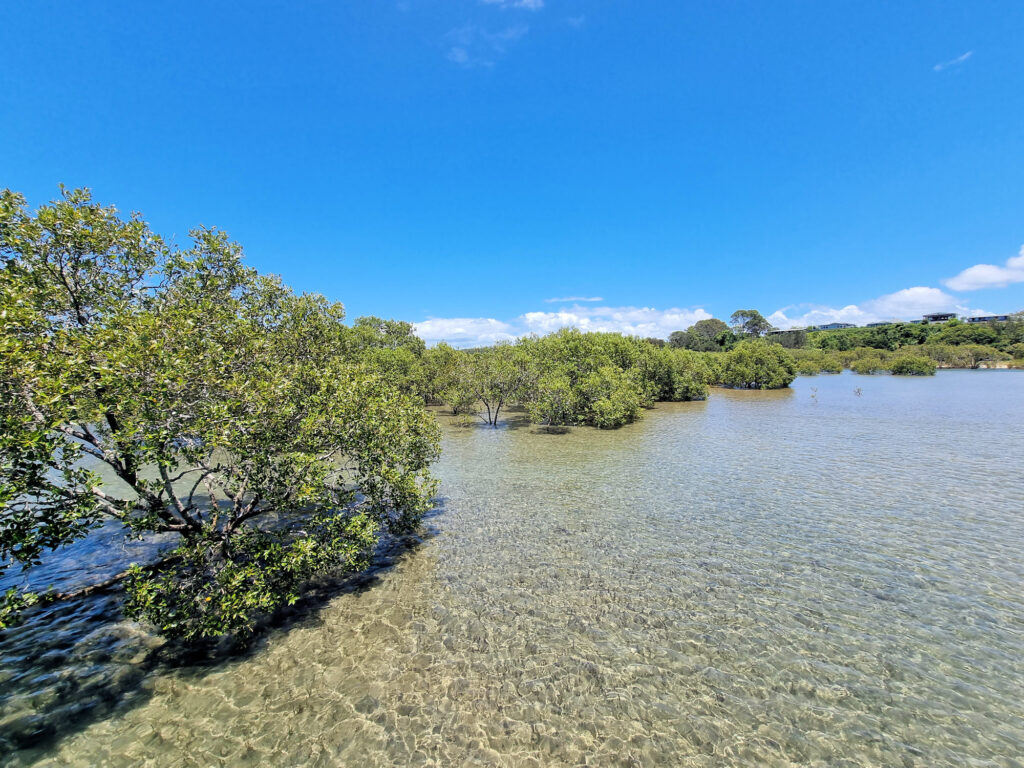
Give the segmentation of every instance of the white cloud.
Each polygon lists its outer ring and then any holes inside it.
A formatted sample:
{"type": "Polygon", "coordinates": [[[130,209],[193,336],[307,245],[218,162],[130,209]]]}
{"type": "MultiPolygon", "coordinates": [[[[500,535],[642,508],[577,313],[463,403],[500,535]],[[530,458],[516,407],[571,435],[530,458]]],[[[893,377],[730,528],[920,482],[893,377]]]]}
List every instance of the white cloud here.
{"type": "Polygon", "coordinates": [[[767,316],[772,325],[781,329],[795,328],[838,322],[861,324],[865,323],[865,313],[855,305],[850,305],[840,308],[834,308],[823,305],[801,304],[784,307],[767,316]]]}
{"type": "Polygon", "coordinates": [[[884,318],[886,315],[894,317],[911,317],[931,312],[954,311],[960,308],[957,299],[937,288],[920,286],[916,286],[891,293],[863,303],[863,308],[870,314],[884,318]]]}
{"type": "Polygon", "coordinates": [[[569,25],[576,28],[579,28],[583,26],[586,20],[586,15],[580,15],[576,16],[568,17],[566,20],[569,25]]]}
{"type": "MultiPolygon", "coordinates": [[[[431,318],[414,325],[416,334],[431,344],[442,340],[459,347],[486,345],[535,333],[543,335],[565,328],[577,328],[583,331],[613,332],[642,337],[667,338],[672,331],[687,329],[698,321],[711,318],[711,314],[702,308],[673,308],[590,306],[576,304],[553,311],[538,310],[524,313],[509,321],[487,318],[431,318]]],[[[966,305],[961,299],[936,287],[913,286],[861,302],[838,307],[816,304],[799,304],[782,307],[767,317],[774,326],[783,329],[840,322],[863,326],[872,322],[919,319],[922,315],[934,312],[954,312],[962,316],[988,315],[993,313],[966,305]]],[[[1008,260],[1006,269],[1024,269],[1024,247],[1020,256],[1008,260]]],[[[570,297],[546,301],[601,301],[597,298],[570,297]]]]}
{"type": "Polygon", "coordinates": [[[507,323],[491,318],[431,318],[422,322],[414,324],[414,333],[429,343],[445,341],[455,346],[471,346],[481,344],[492,344],[498,341],[514,339],[516,335],[515,330],[507,323]]]}
{"type": "Polygon", "coordinates": [[[602,297],[580,297],[572,296],[574,297],[554,298],[550,298],[543,300],[547,303],[559,303],[582,302],[600,302],[604,300],[602,297]]]}
{"type": "Polygon", "coordinates": [[[837,322],[851,323],[856,325],[895,320],[919,319],[924,314],[935,312],[955,312],[962,315],[988,314],[982,310],[972,309],[961,303],[961,300],[937,288],[921,286],[914,286],[856,304],[852,304],[839,308],[810,304],[793,305],[779,309],[767,317],[778,328],[802,327],[837,322]]]}
{"type": "Polygon", "coordinates": [[[699,308],[694,310],[675,308],[660,310],[652,308],[624,307],[576,307],[555,312],[529,312],[519,317],[519,322],[530,332],[544,334],[566,327],[574,327],[586,331],[618,332],[630,335],[665,338],[673,331],[686,329],[699,320],[710,318],[710,314],[699,308]]]}
{"type": "Polygon", "coordinates": [[[478,66],[492,67],[496,58],[504,54],[509,46],[525,36],[529,30],[528,26],[521,24],[510,26],[496,32],[492,32],[475,24],[466,24],[448,32],[444,38],[447,49],[447,58],[455,63],[468,68],[478,66]]]}
{"type": "Polygon", "coordinates": [[[489,344],[535,333],[543,335],[569,326],[585,331],[617,332],[635,336],[665,338],[673,331],[687,329],[699,320],[712,317],[703,309],[689,309],[671,308],[666,310],[634,307],[594,307],[575,306],[554,312],[540,311],[523,313],[513,322],[505,322],[490,318],[433,318],[414,324],[415,333],[429,343],[446,341],[454,346],[471,346],[489,344]]]}
{"type": "Polygon", "coordinates": [[[934,65],[932,69],[936,72],[939,72],[951,67],[957,66],[964,63],[973,55],[973,51],[968,51],[953,59],[934,65]]]}
{"type": "Polygon", "coordinates": [[[544,0],[481,0],[481,4],[494,5],[504,8],[517,8],[535,11],[544,7],[544,0]]]}
{"type": "Polygon", "coordinates": [[[1018,255],[1007,259],[1004,266],[985,264],[978,264],[964,270],[956,276],[947,279],[942,282],[953,290],[968,291],[986,288],[1002,288],[1014,283],[1024,282],[1024,246],[1022,246],[1018,255]]]}

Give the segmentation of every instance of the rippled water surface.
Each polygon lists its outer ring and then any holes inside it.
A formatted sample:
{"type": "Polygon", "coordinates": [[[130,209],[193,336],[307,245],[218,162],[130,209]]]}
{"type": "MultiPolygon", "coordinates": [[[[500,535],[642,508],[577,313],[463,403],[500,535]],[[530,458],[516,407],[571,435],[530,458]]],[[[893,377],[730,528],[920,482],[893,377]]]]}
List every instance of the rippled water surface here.
{"type": "Polygon", "coordinates": [[[1024,749],[1024,371],[941,371],[935,378],[836,376],[798,379],[791,390],[771,393],[714,391],[709,402],[660,406],[635,425],[609,432],[584,429],[552,435],[514,424],[500,430],[446,426],[442,461],[443,508],[430,522],[436,534],[357,589],[338,592],[267,635],[249,652],[208,664],[167,664],[157,641],[137,626],[118,620],[110,597],[50,609],[0,639],[3,660],[0,744],[13,765],[682,766],[1019,766],[1024,749]]]}

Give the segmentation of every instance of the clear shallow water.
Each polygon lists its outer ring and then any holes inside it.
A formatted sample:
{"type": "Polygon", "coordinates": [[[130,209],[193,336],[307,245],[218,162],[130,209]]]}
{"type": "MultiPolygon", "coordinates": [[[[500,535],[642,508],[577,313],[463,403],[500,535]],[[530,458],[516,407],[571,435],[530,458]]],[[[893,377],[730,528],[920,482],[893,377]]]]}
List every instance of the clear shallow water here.
{"type": "Polygon", "coordinates": [[[171,669],[159,661],[158,643],[134,625],[117,621],[106,597],[59,608],[0,639],[4,670],[0,734],[16,734],[6,756],[13,765],[316,765],[701,766],[738,765],[1017,766],[1024,750],[1024,372],[942,371],[933,379],[841,375],[798,379],[791,392],[714,392],[709,402],[659,406],[640,423],[612,432],[582,429],[555,436],[528,429],[447,428],[439,470],[445,502],[432,538],[381,572],[369,587],[334,596],[234,661],[171,669]],[[35,742],[26,725],[34,710],[58,736],[35,742]],[[61,664],[43,658],[57,646],[61,664]]]}

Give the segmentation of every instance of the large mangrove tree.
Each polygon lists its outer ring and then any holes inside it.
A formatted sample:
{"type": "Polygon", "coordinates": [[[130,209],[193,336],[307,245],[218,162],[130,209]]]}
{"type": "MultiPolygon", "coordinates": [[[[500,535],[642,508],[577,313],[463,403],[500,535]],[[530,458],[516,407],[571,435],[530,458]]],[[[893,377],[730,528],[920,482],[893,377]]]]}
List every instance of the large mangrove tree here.
{"type": "MultiPolygon", "coordinates": [[[[162,632],[187,638],[245,632],[263,615],[297,599],[313,575],[364,568],[379,536],[412,531],[431,504],[435,485],[427,470],[438,451],[437,427],[418,397],[386,380],[381,359],[367,359],[375,337],[393,329],[343,325],[343,307],[318,295],[296,295],[278,280],[244,266],[241,248],[216,229],[195,229],[189,248],[171,247],[138,216],[125,217],[94,202],[87,190],[63,191],[61,198],[30,213],[21,194],[0,192],[0,568],[29,568],[102,523],[120,526],[125,536],[164,535],[177,543],[159,562],[135,565],[125,580],[127,615],[150,621],[162,632]]],[[[2,596],[0,627],[40,597],[14,586],[2,596]]]]}

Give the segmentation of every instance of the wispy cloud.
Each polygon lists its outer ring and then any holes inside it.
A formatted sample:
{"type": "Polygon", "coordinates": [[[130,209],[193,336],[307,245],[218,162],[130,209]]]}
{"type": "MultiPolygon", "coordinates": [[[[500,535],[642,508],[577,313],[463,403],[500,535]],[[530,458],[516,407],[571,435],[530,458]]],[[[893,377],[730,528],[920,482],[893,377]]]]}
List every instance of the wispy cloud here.
{"type": "Polygon", "coordinates": [[[988,264],[977,264],[964,270],[954,277],[943,280],[944,284],[953,290],[968,291],[990,288],[1001,288],[1012,284],[1024,282],[1024,245],[1016,256],[1008,258],[1003,266],[988,264]]]}
{"type": "Polygon", "coordinates": [[[450,48],[447,55],[448,60],[460,65],[467,66],[471,66],[470,61],[470,56],[467,50],[460,46],[455,46],[450,48]]]}
{"type": "Polygon", "coordinates": [[[586,15],[580,15],[578,16],[572,16],[567,18],[566,21],[571,27],[579,28],[583,26],[586,20],[586,15]]]}
{"type": "Polygon", "coordinates": [[[480,0],[482,4],[497,6],[503,8],[515,8],[536,11],[544,7],[544,0],[480,0]]]}
{"type": "Polygon", "coordinates": [[[447,59],[463,67],[486,66],[493,66],[497,57],[503,55],[510,46],[526,35],[529,29],[527,25],[519,24],[510,26],[496,32],[492,32],[478,25],[470,23],[451,30],[444,36],[447,47],[447,59]]]}
{"type": "Polygon", "coordinates": [[[570,297],[560,297],[550,298],[543,300],[547,303],[559,303],[582,302],[600,302],[604,300],[602,297],[586,297],[572,296],[570,297]]]}
{"type": "Polygon", "coordinates": [[[933,67],[933,71],[940,72],[946,69],[960,65],[966,62],[973,55],[973,51],[967,51],[959,56],[948,61],[936,64],[933,67]]]}

